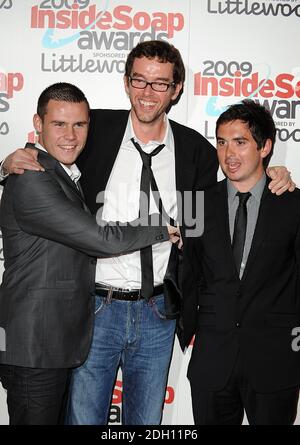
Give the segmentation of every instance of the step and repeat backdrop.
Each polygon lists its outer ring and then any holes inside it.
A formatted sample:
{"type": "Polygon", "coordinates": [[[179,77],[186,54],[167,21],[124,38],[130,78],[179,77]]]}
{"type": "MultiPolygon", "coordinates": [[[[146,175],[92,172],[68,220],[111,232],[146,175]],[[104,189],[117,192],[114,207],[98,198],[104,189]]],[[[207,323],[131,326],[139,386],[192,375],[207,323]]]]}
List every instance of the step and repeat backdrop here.
{"type": "MultiPolygon", "coordinates": [[[[51,83],[64,81],[76,84],[85,92],[93,108],[128,108],[130,104],[123,88],[123,74],[127,54],[139,41],[158,39],[169,41],[181,51],[186,67],[187,76],[184,92],[179,102],[169,113],[172,118],[199,131],[214,144],[215,121],[226,106],[249,96],[270,109],[277,126],[277,142],[272,164],[286,165],[291,172],[296,183],[300,185],[300,69],[299,52],[300,26],[300,0],[73,0],[0,0],[0,158],[17,148],[24,146],[25,142],[35,140],[32,119],[40,92],[51,83]]],[[[174,349],[166,395],[163,420],[164,424],[193,424],[189,384],[185,376],[192,345],[183,356],[176,341],[174,349]]],[[[113,397],[110,418],[112,424],[121,423],[122,377],[119,373],[113,397]]],[[[0,425],[8,422],[5,391],[0,388],[0,425]]],[[[4,269],[1,250],[0,275],[4,269]]]]}

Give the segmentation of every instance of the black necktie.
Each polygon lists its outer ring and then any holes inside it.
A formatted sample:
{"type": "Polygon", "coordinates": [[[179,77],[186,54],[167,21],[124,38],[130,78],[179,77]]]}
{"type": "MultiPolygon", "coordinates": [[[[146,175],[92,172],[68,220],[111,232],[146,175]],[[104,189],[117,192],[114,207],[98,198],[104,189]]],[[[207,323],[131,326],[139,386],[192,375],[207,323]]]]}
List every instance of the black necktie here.
{"type": "MultiPolygon", "coordinates": [[[[160,145],[149,154],[144,152],[138,143],[132,138],[131,141],[140,154],[143,163],[140,188],[141,192],[140,201],[140,216],[149,215],[150,193],[150,185],[152,186],[152,190],[156,191],[158,196],[154,195],[156,197],[155,201],[159,209],[160,213],[165,214],[165,213],[154,176],[151,167],[152,157],[156,155],[164,148],[165,144],[160,145]]],[[[141,295],[148,301],[153,295],[153,287],[154,287],[152,247],[150,246],[140,250],[141,266],[141,295]]]]}
{"type": "Polygon", "coordinates": [[[251,192],[242,193],[238,191],[236,195],[239,197],[239,203],[236,214],[235,218],[233,238],[232,243],[233,254],[238,274],[240,274],[240,270],[243,254],[245,242],[247,225],[247,209],[246,205],[248,200],[251,195],[251,192]]]}
{"type": "Polygon", "coordinates": [[[81,196],[84,200],[84,196],[82,188],[80,184],[79,180],[75,182],[76,187],[80,193],[81,196]]]}

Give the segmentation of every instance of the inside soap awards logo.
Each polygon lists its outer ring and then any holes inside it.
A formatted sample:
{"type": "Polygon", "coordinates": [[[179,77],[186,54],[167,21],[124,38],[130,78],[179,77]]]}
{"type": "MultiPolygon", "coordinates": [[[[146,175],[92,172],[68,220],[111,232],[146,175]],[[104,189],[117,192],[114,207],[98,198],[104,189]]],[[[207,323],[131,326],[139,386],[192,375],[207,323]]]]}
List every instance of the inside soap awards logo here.
{"type": "Polygon", "coordinates": [[[1,113],[7,112],[10,108],[11,102],[16,92],[20,92],[23,88],[24,84],[24,78],[22,73],[18,72],[12,72],[6,73],[0,67],[0,135],[7,135],[9,132],[9,126],[7,122],[1,122],[1,113]]]}
{"type": "Polygon", "coordinates": [[[135,7],[125,4],[112,7],[109,0],[101,0],[97,2],[89,0],[44,0],[31,8],[31,29],[46,29],[42,39],[42,45],[45,50],[55,50],[63,48],[72,43],[76,44],[79,51],[77,54],[64,54],[53,52],[43,52],[41,58],[41,71],[46,72],[87,72],[91,73],[98,72],[116,72],[123,73],[127,54],[138,42],[146,40],[165,40],[172,39],[176,33],[182,31],[184,27],[184,14],[172,10],[168,12],[143,10],[139,1],[135,7]],[[86,54],[89,50],[89,56],[94,58],[87,58],[86,54]]]}
{"type": "MultiPolygon", "coordinates": [[[[245,98],[252,99],[259,102],[267,108],[271,113],[274,119],[278,128],[278,138],[284,142],[290,139],[296,142],[300,142],[300,130],[295,127],[300,110],[300,77],[294,69],[291,73],[287,71],[274,74],[271,68],[268,64],[259,63],[253,63],[247,60],[242,61],[204,60],[201,71],[194,74],[194,95],[208,98],[205,109],[205,113],[211,117],[218,117],[229,105],[245,98]]],[[[207,122],[205,122],[205,126],[204,132],[206,137],[213,139],[215,135],[209,135],[207,129],[207,122]]]]}
{"type": "Polygon", "coordinates": [[[250,15],[259,16],[259,15],[276,17],[279,16],[288,17],[293,15],[299,17],[300,17],[300,4],[295,4],[297,0],[289,0],[274,2],[274,0],[264,1],[242,0],[207,0],[207,12],[211,14],[226,14],[230,15],[234,14],[252,16],[250,15]]]}

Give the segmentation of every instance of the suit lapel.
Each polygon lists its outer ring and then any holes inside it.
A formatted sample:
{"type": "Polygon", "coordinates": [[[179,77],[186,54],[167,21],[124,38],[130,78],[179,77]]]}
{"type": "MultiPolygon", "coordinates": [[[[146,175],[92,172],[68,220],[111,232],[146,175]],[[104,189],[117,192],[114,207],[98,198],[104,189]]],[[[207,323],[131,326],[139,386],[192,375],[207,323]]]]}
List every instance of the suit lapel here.
{"type": "Polygon", "coordinates": [[[268,181],[267,183],[262,196],[256,225],[252,241],[251,246],[246,265],[245,270],[242,277],[242,281],[246,280],[251,269],[255,261],[255,259],[263,242],[266,238],[269,225],[269,222],[271,215],[268,204],[271,198],[271,193],[268,188],[268,181]]]}
{"type": "Polygon", "coordinates": [[[129,111],[125,111],[119,114],[119,118],[116,125],[116,119],[111,119],[111,125],[107,125],[107,127],[100,129],[99,137],[99,141],[101,141],[101,145],[98,150],[99,156],[97,164],[97,184],[98,190],[105,190],[117,156],[119,152],[121,145],[125,132],[128,120],[129,115],[129,111]]]}
{"type": "Polygon", "coordinates": [[[193,163],[187,159],[187,152],[184,148],[184,141],[182,141],[182,134],[178,125],[174,121],[170,120],[170,123],[173,134],[175,150],[175,169],[176,189],[181,192],[193,190],[193,186],[195,174],[195,169],[193,163]]]}
{"type": "Polygon", "coordinates": [[[50,174],[54,177],[69,198],[73,200],[80,201],[80,205],[87,211],[89,211],[85,203],[83,194],[76,186],[75,184],[57,160],[48,154],[48,153],[38,149],[38,160],[43,166],[47,171],[50,174]]]}
{"type": "Polygon", "coordinates": [[[80,185],[78,182],[78,189],[74,182],[59,163],[58,161],[55,166],[55,171],[57,178],[58,181],[60,185],[66,194],[68,195],[73,201],[75,197],[77,201],[79,200],[82,208],[83,207],[86,211],[89,211],[85,203],[84,196],[80,185]],[[70,196],[70,192],[71,194],[73,196],[70,196]]]}
{"type": "Polygon", "coordinates": [[[227,184],[227,180],[225,179],[218,184],[217,202],[215,203],[217,211],[216,215],[217,223],[219,226],[221,233],[221,238],[224,243],[224,248],[226,252],[229,252],[230,262],[230,266],[233,272],[236,276],[239,279],[235,264],[235,263],[232,251],[229,222],[228,197],[227,184]]]}
{"type": "MultiPolygon", "coordinates": [[[[194,198],[184,192],[193,192],[194,188],[195,168],[193,162],[186,156],[194,156],[189,150],[184,150],[184,142],[182,139],[182,134],[180,128],[177,123],[171,120],[170,119],[170,123],[173,135],[174,142],[175,162],[175,178],[176,190],[181,193],[181,202],[179,208],[178,201],[177,204],[178,212],[177,216],[177,220],[181,220],[184,215],[180,215],[180,207],[181,207],[183,213],[185,207],[185,199],[189,200],[194,198]]],[[[194,212],[194,203],[192,206],[194,212]]]]}

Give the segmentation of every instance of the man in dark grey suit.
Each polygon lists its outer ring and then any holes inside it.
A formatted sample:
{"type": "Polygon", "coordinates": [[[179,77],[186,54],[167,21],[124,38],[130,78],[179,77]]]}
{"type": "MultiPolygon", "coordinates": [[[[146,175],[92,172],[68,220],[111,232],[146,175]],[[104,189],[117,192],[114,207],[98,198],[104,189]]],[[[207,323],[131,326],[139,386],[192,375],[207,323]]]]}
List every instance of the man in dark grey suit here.
{"type": "Polygon", "coordinates": [[[169,239],[167,229],[160,227],[109,226],[99,227],[89,212],[84,201],[78,181],[80,173],[74,162],[85,145],[89,124],[89,105],[83,93],[75,86],[63,82],[46,88],[39,98],[37,113],[34,117],[34,126],[39,135],[38,158],[45,171],[38,172],[26,171],[24,175],[11,175],[7,180],[1,201],[0,216],[5,264],[5,270],[0,291],[0,318],[1,334],[6,337],[0,352],[0,375],[2,383],[7,392],[7,400],[11,424],[54,424],[58,423],[67,386],[70,369],[80,365],[87,357],[93,333],[95,258],[116,255],[169,239]]]}

